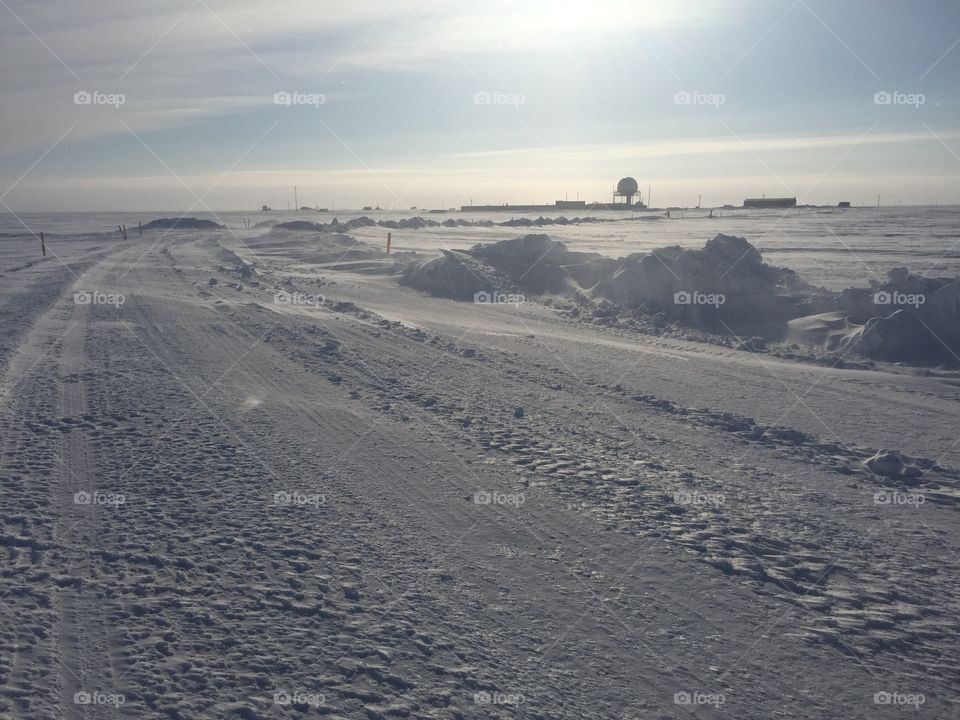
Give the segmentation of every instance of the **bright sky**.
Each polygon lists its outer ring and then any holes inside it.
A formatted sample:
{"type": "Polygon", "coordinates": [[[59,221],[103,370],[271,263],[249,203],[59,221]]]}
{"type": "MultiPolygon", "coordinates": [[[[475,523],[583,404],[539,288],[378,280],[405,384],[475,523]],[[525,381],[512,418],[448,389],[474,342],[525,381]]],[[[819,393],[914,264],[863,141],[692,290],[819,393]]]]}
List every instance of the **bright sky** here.
{"type": "Polygon", "coordinates": [[[883,202],[960,204],[960,4],[954,0],[590,0],[460,2],[331,0],[97,0],[0,0],[0,210],[235,210],[286,206],[298,185],[300,204],[335,208],[379,205],[385,208],[434,207],[503,202],[551,202],[557,199],[607,200],[618,177],[633,175],[657,206],[736,203],[755,195],[797,195],[800,203],[883,202]]]}

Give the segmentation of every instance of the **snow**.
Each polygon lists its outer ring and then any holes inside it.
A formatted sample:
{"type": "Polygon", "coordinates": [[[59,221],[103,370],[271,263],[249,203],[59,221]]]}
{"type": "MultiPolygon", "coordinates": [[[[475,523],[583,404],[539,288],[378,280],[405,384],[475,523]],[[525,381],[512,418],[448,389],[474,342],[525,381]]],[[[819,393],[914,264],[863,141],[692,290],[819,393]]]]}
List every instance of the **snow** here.
{"type": "MultiPolygon", "coordinates": [[[[949,237],[888,244],[847,217],[832,219],[860,259],[842,254],[814,230],[823,218],[793,216],[762,237],[753,232],[771,217],[635,221],[544,227],[551,245],[537,239],[466,254],[474,245],[526,236],[515,226],[393,229],[396,257],[386,258],[382,226],[364,226],[342,233],[247,230],[238,218],[224,218],[230,230],[155,232],[122,240],[109,229],[130,219],[49,219],[51,255],[41,260],[36,239],[5,225],[0,243],[1,550],[0,715],[7,717],[416,717],[667,718],[687,715],[686,698],[712,701],[694,708],[702,717],[885,717],[901,710],[873,702],[878,693],[920,694],[929,717],[953,715],[960,672],[950,652],[958,630],[959,375],[947,369],[805,361],[774,352],[746,352],[686,328],[625,315],[552,286],[551,267],[575,268],[587,251],[613,258],[673,245],[696,252],[720,232],[754,243],[768,265],[786,265],[816,284],[829,275],[831,290],[912,281],[895,266],[932,278],[956,275],[952,259],[932,270],[949,237]],[[402,268],[433,262],[445,248],[493,269],[518,288],[528,280],[507,249],[552,252],[558,239],[566,249],[528,289],[522,302],[490,304],[439,298],[400,283],[402,268]],[[120,305],[74,302],[77,290],[124,295],[120,305]]],[[[845,317],[810,312],[793,329],[810,337],[850,330],[845,317]]],[[[905,224],[886,211],[885,227],[920,238],[946,217],[943,209],[905,224]]]]}

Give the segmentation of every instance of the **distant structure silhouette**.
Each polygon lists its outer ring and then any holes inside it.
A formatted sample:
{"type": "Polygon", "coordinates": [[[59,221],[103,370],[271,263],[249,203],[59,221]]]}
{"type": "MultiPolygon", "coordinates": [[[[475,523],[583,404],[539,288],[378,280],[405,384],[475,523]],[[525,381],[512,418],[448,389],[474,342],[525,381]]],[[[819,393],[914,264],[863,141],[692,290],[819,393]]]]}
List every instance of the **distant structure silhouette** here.
{"type": "Polygon", "coordinates": [[[623,177],[617,184],[613,199],[614,203],[617,203],[617,198],[622,198],[627,206],[632,206],[634,196],[638,195],[639,186],[637,181],[631,177],[623,177]]]}

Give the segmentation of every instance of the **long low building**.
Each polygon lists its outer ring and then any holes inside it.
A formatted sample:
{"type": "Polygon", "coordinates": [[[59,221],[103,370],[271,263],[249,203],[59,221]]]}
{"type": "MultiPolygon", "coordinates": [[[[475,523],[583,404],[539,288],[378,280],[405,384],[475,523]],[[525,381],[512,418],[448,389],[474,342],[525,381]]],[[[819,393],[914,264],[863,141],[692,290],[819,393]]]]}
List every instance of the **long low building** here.
{"type": "Polygon", "coordinates": [[[553,205],[540,204],[532,205],[475,205],[461,206],[461,211],[502,211],[525,212],[549,212],[564,209],[586,209],[586,201],[561,201],[557,200],[553,205]]]}
{"type": "Polygon", "coordinates": [[[744,200],[743,207],[746,208],[788,208],[795,207],[797,203],[797,197],[790,198],[748,198],[744,200]]]}
{"type": "Polygon", "coordinates": [[[648,208],[644,203],[636,201],[631,204],[623,203],[590,203],[580,200],[575,201],[559,200],[552,205],[469,205],[461,206],[461,211],[466,212],[475,211],[507,211],[520,213],[543,212],[552,212],[564,210],[610,210],[623,211],[642,210],[648,208]]]}

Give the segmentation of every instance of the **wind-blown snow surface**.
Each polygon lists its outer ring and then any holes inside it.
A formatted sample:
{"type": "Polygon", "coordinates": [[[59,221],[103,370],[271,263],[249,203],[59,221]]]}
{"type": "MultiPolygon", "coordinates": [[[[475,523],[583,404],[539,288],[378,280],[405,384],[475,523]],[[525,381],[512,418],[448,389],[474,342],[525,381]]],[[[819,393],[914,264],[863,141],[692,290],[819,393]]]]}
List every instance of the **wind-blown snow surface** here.
{"type": "MultiPolygon", "coordinates": [[[[905,266],[912,272],[929,276],[960,276],[960,207],[891,207],[871,208],[800,208],[783,211],[749,210],[715,210],[713,219],[708,209],[672,211],[669,220],[663,210],[632,213],[576,211],[606,222],[564,226],[553,225],[545,229],[514,227],[425,228],[420,230],[392,230],[395,250],[467,249],[477,243],[513,238],[525,232],[545,232],[574,251],[598,252],[614,258],[671,245],[697,249],[717,233],[746,237],[772,265],[789,267],[814,284],[837,290],[852,286],[865,286],[870,279],[882,280],[890,267],[905,266]]],[[[115,232],[118,224],[126,225],[129,231],[153,219],[181,215],[172,213],[84,213],[0,215],[0,238],[25,236],[24,222],[34,229],[63,234],[115,232]]],[[[364,216],[380,221],[394,221],[418,215],[417,211],[256,212],[194,213],[199,217],[228,225],[241,238],[260,234],[264,229],[244,230],[244,218],[252,223],[300,220],[328,223],[335,219],[343,222],[364,216]]],[[[447,219],[502,223],[512,219],[536,222],[538,214],[469,212],[419,213],[426,220],[441,222],[447,219]]],[[[387,228],[375,226],[353,230],[352,236],[384,247],[387,228]]]]}
{"type": "MultiPolygon", "coordinates": [[[[957,713],[958,535],[958,385],[950,374],[835,369],[571,321],[540,304],[480,305],[429,298],[384,276],[332,269],[295,239],[176,230],[120,240],[113,235],[47,238],[53,255],[40,260],[34,238],[5,237],[0,244],[0,361],[2,368],[0,715],[14,717],[227,717],[454,718],[893,717],[916,709],[933,718],[957,713]]],[[[549,231],[594,244],[617,223],[549,231]]],[[[467,227],[459,232],[473,245],[489,231],[467,227]]],[[[441,243],[441,232],[421,231],[417,243],[441,243]]]]}

